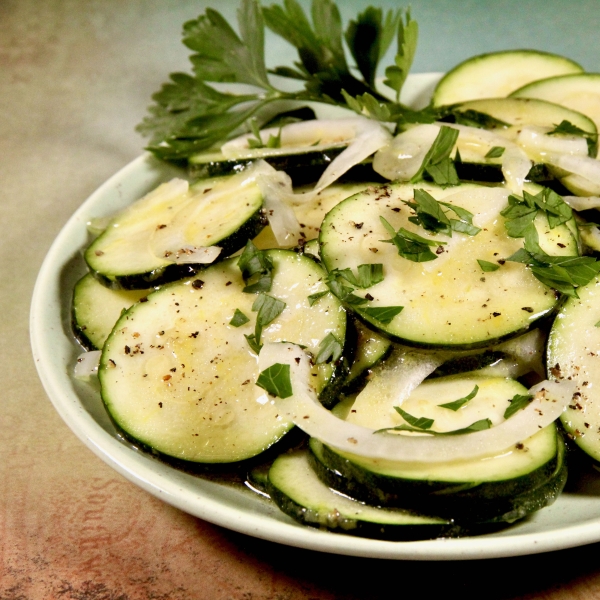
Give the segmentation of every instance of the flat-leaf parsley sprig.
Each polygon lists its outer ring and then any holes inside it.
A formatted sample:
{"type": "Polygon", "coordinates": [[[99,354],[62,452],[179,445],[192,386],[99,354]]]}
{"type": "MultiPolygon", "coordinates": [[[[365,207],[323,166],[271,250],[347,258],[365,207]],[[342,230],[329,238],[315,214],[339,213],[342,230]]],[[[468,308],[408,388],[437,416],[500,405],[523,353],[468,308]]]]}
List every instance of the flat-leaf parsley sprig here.
{"type": "Polygon", "coordinates": [[[183,24],[183,42],[192,52],[193,74],[177,73],[155,94],[147,115],[137,129],[150,139],[149,150],[161,159],[181,161],[226,139],[253,117],[261,121],[261,110],[271,103],[284,100],[309,101],[341,106],[379,120],[400,121],[412,112],[399,103],[400,92],[410,69],[416,48],[418,29],[409,12],[398,9],[384,13],[380,8],[369,7],[343,28],[339,11],[333,0],[312,0],[311,21],[296,0],[284,0],[284,4],[262,7],[257,0],[242,0],[238,13],[238,34],[218,11],[209,8],[202,16],[183,24]],[[294,46],[298,50],[299,61],[292,66],[279,66],[270,71],[265,64],[265,26],[294,46]],[[395,100],[385,97],[374,86],[379,63],[395,39],[397,47],[394,64],[385,69],[385,84],[394,91],[395,100]],[[270,73],[300,81],[304,87],[294,92],[277,89],[269,77],[270,73]],[[213,83],[247,84],[250,91],[239,93],[216,88],[213,83]],[[349,66],[346,59],[345,43],[357,67],[349,66]]]}

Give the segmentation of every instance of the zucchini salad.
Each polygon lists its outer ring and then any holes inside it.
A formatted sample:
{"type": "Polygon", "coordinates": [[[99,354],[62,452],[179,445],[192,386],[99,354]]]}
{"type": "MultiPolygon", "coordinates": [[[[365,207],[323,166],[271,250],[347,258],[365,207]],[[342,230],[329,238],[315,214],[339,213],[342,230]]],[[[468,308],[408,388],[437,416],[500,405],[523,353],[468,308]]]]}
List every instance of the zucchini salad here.
{"type": "Polygon", "coordinates": [[[77,378],[97,377],[105,409],[124,440],[174,466],[201,473],[240,473],[246,486],[303,525],[353,535],[392,540],[412,540],[486,533],[510,525],[553,503],[566,485],[568,459],[586,453],[591,466],[600,459],[600,325],[600,234],[596,209],[600,207],[600,168],[597,129],[600,123],[600,78],[565,57],[532,50],[510,50],[472,57],[440,78],[426,107],[402,104],[401,94],[416,48],[418,29],[409,12],[368,8],[343,28],[337,7],[329,0],[314,0],[310,18],[294,0],[268,7],[246,0],[239,6],[239,34],[213,9],[184,25],[184,42],[192,51],[193,74],[176,73],[160,90],[139,129],[150,138],[149,152],[182,168],[182,176],[165,182],[112,218],[91,221],[94,238],[83,254],[89,271],[73,289],[73,330],[86,351],[74,366],[77,378]],[[298,48],[299,63],[267,70],[263,43],[266,27],[298,48]],[[395,42],[396,55],[383,80],[377,79],[379,62],[395,42]]]}

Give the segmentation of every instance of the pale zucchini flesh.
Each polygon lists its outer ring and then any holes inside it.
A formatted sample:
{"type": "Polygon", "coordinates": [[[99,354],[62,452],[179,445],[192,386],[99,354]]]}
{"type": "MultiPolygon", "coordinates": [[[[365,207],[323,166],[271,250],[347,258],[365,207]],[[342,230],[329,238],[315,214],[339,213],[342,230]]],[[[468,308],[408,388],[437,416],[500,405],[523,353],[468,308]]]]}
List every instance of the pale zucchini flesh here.
{"type": "MultiPolygon", "coordinates": [[[[244,285],[236,259],[230,259],[204,270],[201,279],[193,279],[165,286],[123,315],[105,344],[99,372],[102,397],[113,420],[128,436],[159,453],[177,459],[206,463],[227,463],[243,460],[259,454],[279,440],[293,425],[279,414],[276,402],[255,384],[258,376],[258,359],[244,336],[254,334],[256,315],[251,309],[257,295],[242,292],[244,285]],[[237,309],[249,318],[249,322],[237,327],[230,323],[237,309]]],[[[336,298],[328,293],[311,307],[307,296],[326,290],[322,269],[310,259],[289,251],[270,251],[276,272],[269,295],[287,303],[283,312],[263,330],[261,339],[264,343],[291,340],[304,346],[316,356],[321,341],[330,331],[343,343],[345,336],[345,312],[336,298]]],[[[314,366],[314,383],[318,390],[323,390],[333,375],[331,364],[314,366]]]]}
{"type": "Polygon", "coordinates": [[[509,50],[480,55],[470,58],[456,66],[443,77],[434,90],[432,101],[434,106],[450,105],[469,100],[507,96],[512,92],[535,80],[560,75],[583,72],[582,67],[573,61],[561,56],[549,53],[531,50],[509,50]]]}
{"type": "Polygon", "coordinates": [[[554,322],[549,335],[547,351],[547,364],[549,377],[559,380],[567,379],[577,384],[577,391],[571,402],[561,417],[561,421],[569,436],[579,447],[596,461],[600,462],[600,400],[597,396],[597,390],[600,386],[600,303],[600,279],[596,278],[586,285],[577,289],[579,298],[569,298],[561,308],[554,322]]]}
{"type": "MultiPolygon", "coordinates": [[[[412,200],[415,186],[407,184],[393,184],[361,192],[336,206],[325,218],[320,233],[320,255],[328,271],[350,268],[355,272],[360,264],[383,263],[384,280],[365,290],[357,289],[354,294],[372,298],[367,304],[352,308],[363,319],[385,335],[403,343],[425,347],[452,347],[456,349],[483,347],[526,331],[539,319],[552,311],[557,301],[554,292],[542,284],[521,264],[503,261],[522,247],[522,239],[508,238],[500,212],[507,204],[500,190],[469,184],[443,189],[427,184],[418,185],[439,200],[459,205],[474,214],[473,222],[483,230],[474,237],[456,233],[452,237],[433,235],[409,222],[412,211],[403,202],[412,200]],[[384,242],[392,237],[379,218],[384,217],[397,231],[401,226],[426,238],[447,242],[438,259],[423,263],[413,262],[400,256],[394,244],[384,242]],[[388,323],[383,324],[364,312],[363,307],[403,306],[403,310],[388,323]],[[483,273],[477,259],[502,265],[497,271],[483,273]]],[[[547,229],[542,228],[540,239],[547,229]]]]}

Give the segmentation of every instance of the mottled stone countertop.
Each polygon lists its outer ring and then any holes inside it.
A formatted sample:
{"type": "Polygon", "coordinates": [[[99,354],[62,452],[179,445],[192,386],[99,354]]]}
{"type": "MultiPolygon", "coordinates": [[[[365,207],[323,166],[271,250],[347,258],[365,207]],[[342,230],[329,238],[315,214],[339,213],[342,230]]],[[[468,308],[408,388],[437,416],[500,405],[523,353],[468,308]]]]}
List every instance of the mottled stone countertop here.
{"type": "MultiPolygon", "coordinates": [[[[432,598],[452,590],[461,598],[540,598],[549,599],[600,598],[600,564],[595,556],[597,545],[534,556],[474,562],[402,562],[328,555],[262,541],[212,525],[169,506],[124,479],[88,450],[62,422],[39,383],[29,344],[28,311],[36,275],[53,239],[80,203],[104,181],[139,154],[144,142],[133,129],[143,116],[150,97],[172,70],[187,70],[187,53],[179,41],[181,23],[201,13],[210,2],[143,0],[0,0],[0,188],[2,195],[0,246],[0,339],[3,379],[0,401],[0,600],[184,600],[201,599],[228,600],[373,599],[422,594],[432,598]]],[[[570,3],[547,0],[482,2],[477,0],[412,0],[412,13],[421,25],[421,41],[414,71],[443,71],[470,54],[510,47],[532,47],[564,53],[591,70],[600,70],[597,34],[600,10],[597,0],[582,0],[570,3]]],[[[341,3],[346,17],[368,3],[354,0],[341,3]]],[[[231,18],[237,3],[225,0],[212,3],[231,18]]],[[[272,55],[292,57],[291,49],[281,46],[272,55]]]]}

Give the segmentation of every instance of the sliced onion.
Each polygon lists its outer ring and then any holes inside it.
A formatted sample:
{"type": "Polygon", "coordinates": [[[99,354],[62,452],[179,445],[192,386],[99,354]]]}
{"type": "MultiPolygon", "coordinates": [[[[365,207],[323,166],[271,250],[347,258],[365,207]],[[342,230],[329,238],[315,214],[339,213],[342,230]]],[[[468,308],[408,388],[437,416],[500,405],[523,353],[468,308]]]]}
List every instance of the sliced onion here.
{"type": "Polygon", "coordinates": [[[78,357],[74,369],[74,377],[80,379],[86,379],[93,375],[97,374],[101,355],[101,350],[95,350],[82,353],[78,357]]]}
{"type": "Polygon", "coordinates": [[[290,201],[294,198],[291,179],[285,172],[276,170],[262,159],[255,164],[252,174],[256,179],[264,198],[264,204],[271,229],[279,246],[286,247],[296,245],[300,237],[301,228],[290,201]]]}
{"type": "Polygon", "coordinates": [[[89,233],[96,236],[100,235],[104,231],[105,231],[114,217],[114,214],[109,216],[101,217],[96,217],[90,218],[86,225],[89,233]]]}
{"type": "Polygon", "coordinates": [[[600,160],[586,156],[579,156],[560,154],[549,154],[544,161],[548,163],[570,173],[580,176],[597,186],[600,185],[600,160]]]}
{"type": "Polygon", "coordinates": [[[306,433],[339,450],[374,459],[386,459],[410,462],[446,462],[498,454],[525,440],[558,418],[572,398],[577,388],[571,381],[552,382],[545,381],[530,389],[535,398],[526,407],[498,425],[487,430],[462,435],[448,436],[406,436],[389,433],[377,433],[372,429],[349,423],[338,418],[320,404],[310,383],[310,360],[300,347],[295,344],[264,344],[259,356],[259,367],[261,371],[276,363],[289,364],[293,393],[289,398],[277,400],[282,416],[291,420],[306,433]]]}
{"type": "Polygon", "coordinates": [[[282,149],[310,148],[316,150],[337,145],[346,145],[357,137],[357,124],[359,128],[366,119],[360,117],[344,119],[317,119],[288,124],[280,128],[276,127],[268,128],[260,131],[261,142],[267,144],[271,136],[275,137],[280,136],[280,148],[249,148],[248,140],[256,138],[252,133],[242,135],[225,143],[221,148],[222,154],[227,158],[258,158],[271,155],[282,155],[282,149]]]}
{"type": "Polygon", "coordinates": [[[506,186],[515,194],[522,194],[525,181],[533,163],[522,149],[516,146],[507,146],[502,156],[502,172],[506,182],[506,186]]]}
{"type": "Polygon", "coordinates": [[[376,152],[373,161],[373,170],[388,180],[409,181],[418,171],[440,130],[439,124],[422,124],[411,128],[394,137],[391,141],[376,152]]]}
{"type": "Polygon", "coordinates": [[[577,211],[582,211],[592,209],[596,209],[600,208],[600,197],[596,196],[589,196],[585,197],[575,196],[562,196],[563,200],[573,209],[577,211]]]}
{"type": "Polygon", "coordinates": [[[564,154],[582,156],[588,156],[588,148],[586,140],[582,136],[562,135],[558,136],[552,135],[548,135],[548,129],[536,126],[526,126],[521,129],[517,137],[517,142],[527,153],[532,159],[545,162],[545,157],[549,154],[564,154]]]}

